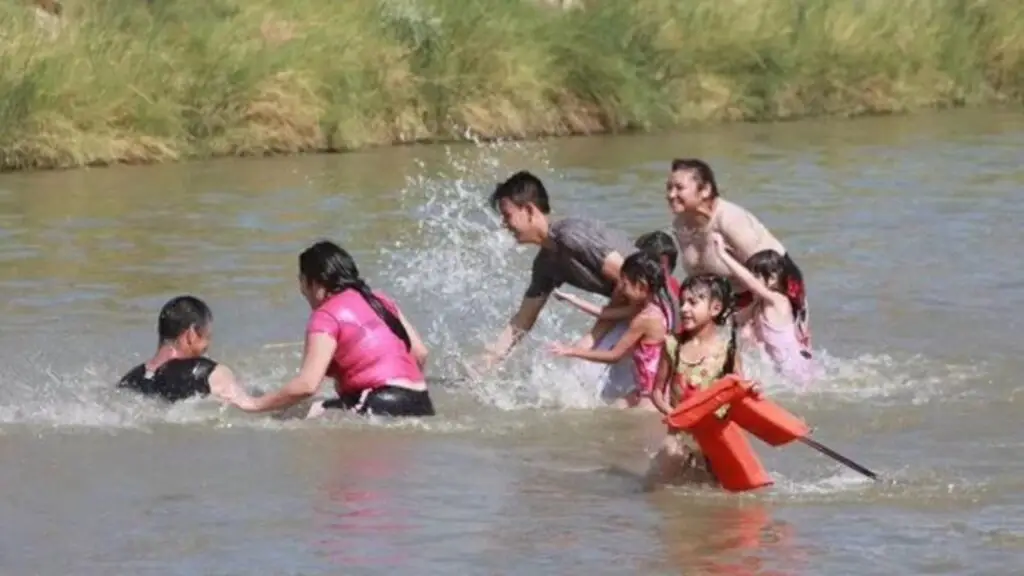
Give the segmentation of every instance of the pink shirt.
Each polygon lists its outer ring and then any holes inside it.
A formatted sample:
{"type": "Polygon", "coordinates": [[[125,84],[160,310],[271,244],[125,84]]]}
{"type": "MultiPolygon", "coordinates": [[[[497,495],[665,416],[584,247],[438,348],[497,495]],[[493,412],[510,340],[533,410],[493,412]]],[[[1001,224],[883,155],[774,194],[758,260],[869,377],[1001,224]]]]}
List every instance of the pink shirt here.
{"type": "MultiPolygon", "coordinates": [[[[664,346],[664,341],[655,343],[645,342],[642,337],[633,349],[633,375],[639,394],[644,397],[649,397],[653,389],[657,375],[662,353],[664,346]]],[[[668,326],[668,320],[664,311],[657,303],[649,303],[640,314],[656,314],[667,330],[668,326]]]]}
{"type": "MultiPolygon", "coordinates": [[[[327,375],[336,380],[336,388],[339,394],[357,392],[385,385],[392,381],[424,382],[424,376],[412,354],[408,351],[405,344],[376,313],[357,290],[348,289],[327,299],[310,316],[306,330],[306,334],[321,333],[330,335],[338,344],[327,375]]],[[[398,314],[397,306],[382,293],[373,292],[392,313],[398,314]]]]}

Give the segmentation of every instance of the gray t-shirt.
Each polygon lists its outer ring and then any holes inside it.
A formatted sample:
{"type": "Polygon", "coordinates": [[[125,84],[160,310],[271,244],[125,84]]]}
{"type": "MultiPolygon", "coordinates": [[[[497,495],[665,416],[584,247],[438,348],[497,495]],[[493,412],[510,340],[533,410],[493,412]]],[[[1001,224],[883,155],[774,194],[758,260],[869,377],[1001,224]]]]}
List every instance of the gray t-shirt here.
{"type": "Polygon", "coordinates": [[[613,250],[625,258],[637,251],[627,234],[597,221],[583,218],[565,218],[552,224],[549,231],[549,238],[555,246],[554,250],[542,248],[533,261],[531,281],[525,295],[532,298],[548,294],[565,283],[592,293],[611,296],[616,284],[605,278],[601,271],[606,258],[613,250]]]}

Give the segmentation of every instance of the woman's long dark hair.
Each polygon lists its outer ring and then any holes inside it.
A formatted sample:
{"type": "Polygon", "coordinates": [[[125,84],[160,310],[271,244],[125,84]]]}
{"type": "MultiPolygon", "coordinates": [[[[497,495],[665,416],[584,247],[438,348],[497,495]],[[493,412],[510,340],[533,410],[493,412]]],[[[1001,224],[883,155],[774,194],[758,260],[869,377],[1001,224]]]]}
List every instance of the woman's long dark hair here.
{"type": "Polygon", "coordinates": [[[400,319],[393,313],[374,295],[369,287],[359,275],[358,269],[350,254],[335,243],[328,241],[321,241],[314,244],[301,253],[299,257],[299,266],[300,272],[307,282],[313,282],[324,288],[330,295],[339,294],[349,289],[356,290],[394,334],[405,343],[407,350],[411,349],[411,339],[400,319]]]}

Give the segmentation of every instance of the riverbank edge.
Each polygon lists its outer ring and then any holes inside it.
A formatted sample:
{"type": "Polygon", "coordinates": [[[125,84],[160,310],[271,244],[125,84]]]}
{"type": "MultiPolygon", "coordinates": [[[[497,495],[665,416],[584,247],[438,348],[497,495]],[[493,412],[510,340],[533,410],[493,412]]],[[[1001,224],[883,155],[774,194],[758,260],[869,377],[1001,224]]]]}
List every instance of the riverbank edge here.
{"type": "Polygon", "coordinates": [[[967,105],[949,104],[897,112],[866,112],[743,120],[710,120],[685,122],[662,127],[644,128],[538,131],[526,134],[478,134],[468,131],[461,137],[443,136],[431,136],[413,139],[400,139],[385,143],[367,143],[355,146],[332,147],[328,145],[295,150],[277,150],[270,148],[260,151],[243,151],[235,153],[208,153],[194,152],[178,156],[156,155],[147,158],[138,154],[128,154],[120,157],[98,158],[80,162],[56,163],[43,163],[32,166],[18,166],[0,165],[0,174],[28,173],[72,170],[121,166],[144,166],[167,165],[236,158],[241,159],[280,158],[306,156],[347,154],[387,148],[439,145],[509,142],[524,143],[554,141],[562,139],[608,136],[649,135],[681,132],[687,129],[746,124],[750,125],[783,124],[814,120],[830,120],[845,122],[874,118],[901,117],[933,113],[942,113],[971,110],[1001,112],[1013,112],[1015,108],[1005,103],[996,102],[991,104],[967,105]]]}

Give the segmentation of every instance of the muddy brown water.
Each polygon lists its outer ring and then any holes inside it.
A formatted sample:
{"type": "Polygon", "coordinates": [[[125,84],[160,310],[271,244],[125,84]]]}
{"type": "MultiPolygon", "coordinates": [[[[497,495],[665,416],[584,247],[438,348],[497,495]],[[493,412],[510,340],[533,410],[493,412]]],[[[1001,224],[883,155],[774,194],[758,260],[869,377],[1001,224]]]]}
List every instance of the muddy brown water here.
{"type": "Polygon", "coordinates": [[[517,145],[408,147],[341,155],[3,175],[0,179],[0,518],[0,575],[124,574],[1016,574],[1024,558],[1024,499],[1020,311],[1024,298],[1024,268],[1018,263],[1024,217],[1024,114],[955,112],[915,117],[715,127],[670,134],[574,139],[517,145]],[[887,481],[873,485],[800,445],[777,450],[757,445],[777,484],[760,494],[735,497],[697,489],[641,491],[636,478],[660,432],[649,416],[600,409],[591,386],[569,361],[551,359],[544,346],[584,328],[584,318],[555,303],[501,378],[478,387],[436,386],[439,417],[425,422],[370,422],[339,416],[313,422],[251,417],[198,401],[167,408],[110,392],[115,378],[153,351],[156,311],[168,297],[188,291],[208,299],[215,311],[215,354],[258,390],[280,386],[299,364],[296,348],[265,346],[299,339],[308,310],[296,290],[296,254],[316,237],[332,237],[352,250],[370,283],[392,293],[430,341],[433,374],[443,376],[499,328],[525,287],[530,251],[516,250],[481,204],[496,179],[525,166],[549,179],[556,213],[602,217],[634,234],[669,225],[662,193],[668,160],[681,155],[704,157],[718,170],[725,195],[759,213],[795,256],[808,278],[814,333],[828,376],[805,391],[763,374],[769,392],[816,426],[816,437],[886,475],[887,481]]]}

